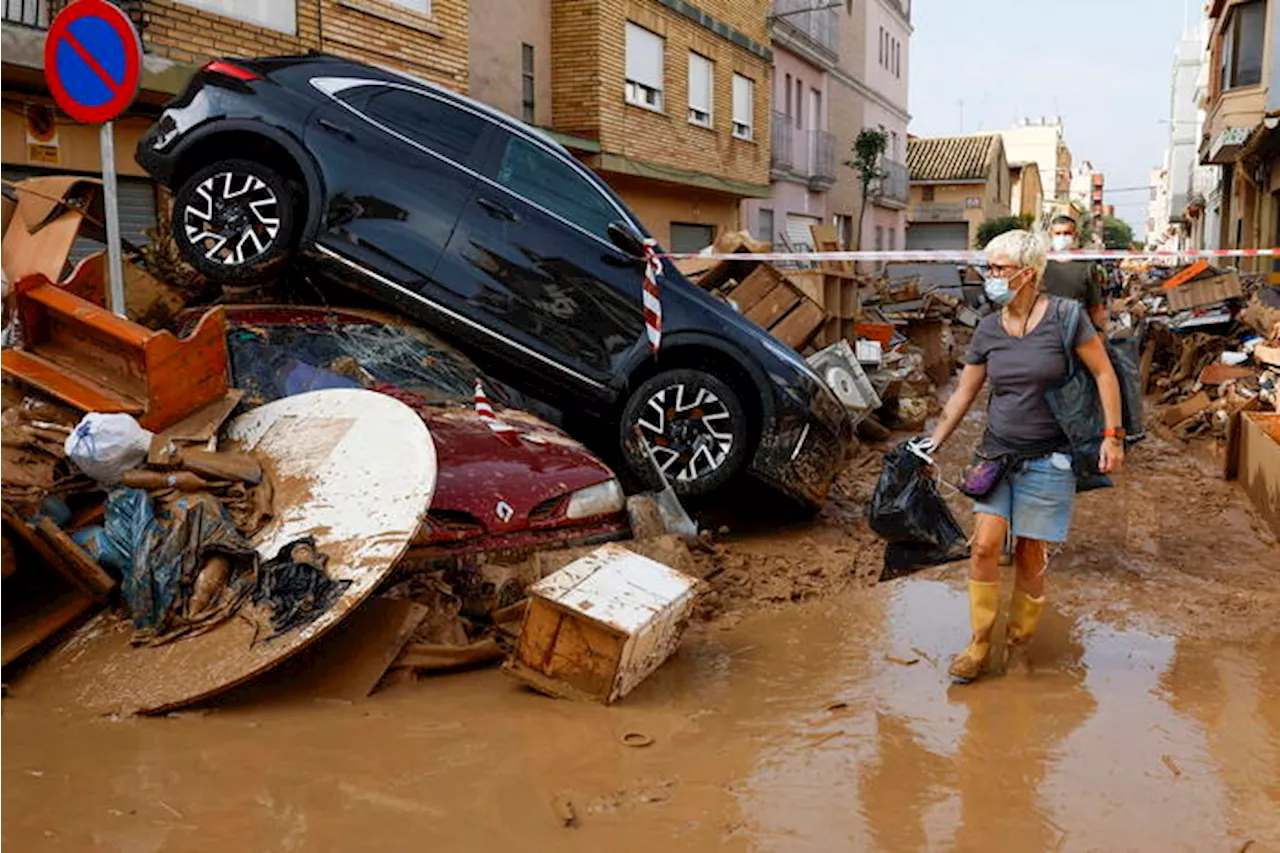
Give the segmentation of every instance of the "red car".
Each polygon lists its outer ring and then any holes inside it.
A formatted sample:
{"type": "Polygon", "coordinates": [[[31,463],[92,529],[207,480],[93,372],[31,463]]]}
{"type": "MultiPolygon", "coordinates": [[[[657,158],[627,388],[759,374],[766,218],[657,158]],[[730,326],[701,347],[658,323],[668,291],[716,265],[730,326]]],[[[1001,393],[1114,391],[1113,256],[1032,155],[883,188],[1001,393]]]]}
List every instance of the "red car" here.
{"type": "MultiPolygon", "coordinates": [[[[502,405],[507,392],[484,376],[469,359],[428,332],[392,316],[376,312],[339,308],[243,305],[226,307],[232,385],[247,392],[243,405],[254,406],[306,391],[340,387],[370,388],[397,397],[420,413],[434,440],[439,465],[436,488],[425,523],[409,554],[415,563],[432,563],[484,553],[530,551],[553,546],[593,544],[629,536],[623,491],[613,472],[584,446],[532,414],[502,405]],[[481,379],[500,420],[513,429],[495,430],[476,411],[474,394],[476,378],[481,379]]],[[[202,312],[188,311],[179,320],[184,330],[193,327],[202,312]]]]}

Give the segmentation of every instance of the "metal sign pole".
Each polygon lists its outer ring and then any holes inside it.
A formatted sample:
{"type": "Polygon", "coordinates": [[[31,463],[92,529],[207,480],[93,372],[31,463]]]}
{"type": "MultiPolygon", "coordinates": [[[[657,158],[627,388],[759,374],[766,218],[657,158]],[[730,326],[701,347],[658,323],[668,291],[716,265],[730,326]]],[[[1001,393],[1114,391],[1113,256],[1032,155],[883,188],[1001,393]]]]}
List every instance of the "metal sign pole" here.
{"type": "Polygon", "coordinates": [[[108,258],[109,309],[121,317],[126,316],[119,217],[114,141],[114,121],[103,122],[100,128],[100,149],[102,164],[104,195],[104,204],[108,258]]]}

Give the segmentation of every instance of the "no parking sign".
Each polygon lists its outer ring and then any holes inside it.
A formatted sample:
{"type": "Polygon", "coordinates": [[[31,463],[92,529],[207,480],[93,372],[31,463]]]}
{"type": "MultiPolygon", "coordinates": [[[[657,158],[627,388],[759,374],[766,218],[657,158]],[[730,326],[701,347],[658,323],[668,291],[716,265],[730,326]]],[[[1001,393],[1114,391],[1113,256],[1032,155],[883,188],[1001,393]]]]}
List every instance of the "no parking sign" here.
{"type": "Polygon", "coordinates": [[[131,105],[138,91],[141,77],[141,47],[138,34],[128,16],[116,6],[104,0],[78,0],[62,10],[50,27],[45,45],[45,73],[50,90],[59,107],[71,117],[84,123],[102,123],[112,120],[131,105]]]}
{"type": "Polygon", "coordinates": [[[76,0],[59,13],[51,25],[45,42],[44,65],[47,84],[59,108],[76,121],[100,124],[100,153],[102,161],[108,256],[109,295],[112,311],[124,315],[124,298],[112,121],[133,103],[140,86],[142,59],[140,38],[130,19],[122,10],[105,0],[76,0]]]}

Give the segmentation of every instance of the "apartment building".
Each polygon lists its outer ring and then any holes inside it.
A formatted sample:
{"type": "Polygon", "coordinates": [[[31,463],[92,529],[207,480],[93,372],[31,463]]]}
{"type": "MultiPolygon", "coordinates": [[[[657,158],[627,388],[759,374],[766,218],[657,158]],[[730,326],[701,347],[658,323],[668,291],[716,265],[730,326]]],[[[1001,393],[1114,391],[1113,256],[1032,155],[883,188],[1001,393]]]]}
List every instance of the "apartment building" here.
{"type": "Polygon", "coordinates": [[[997,133],[971,136],[931,138],[911,138],[908,142],[908,162],[911,202],[906,247],[913,250],[962,250],[975,246],[978,229],[985,220],[1012,215],[1010,170],[1001,136],[997,133]]]}
{"type": "Polygon", "coordinates": [[[1071,153],[1066,143],[1062,118],[1035,118],[1020,119],[1016,127],[1001,132],[1005,153],[1011,162],[1034,162],[1039,170],[1044,199],[1040,213],[1041,219],[1051,216],[1070,205],[1074,191],[1071,153]]]}
{"type": "Polygon", "coordinates": [[[741,201],[769,195],[771,53],[767,0],[704,0],[697,6],[681,0],[557,0],[551,6],[551,127],[559,139],[615,189],[662,244],[678,251],[702,248],[725,231],[739,229],[741,201]]]}
{"type": "Polygon", "coordinates": [[[743,224],[759,238],[797,251],[812,248],[810,226],[830,222],[827,194],[836,181],[838,165],[835,138],[831,131],[831,74],[841,62],[839,12],[833,8],[814,9],[811,0],[775,0],[770,18],[773,55],[770,134],[770,192],[767,198],[746,201],[743,206],[743,224]]]}
{"type": "MultiPolygon", "coordinates": [[[[1280,12],[1279,0],[1215,0],[1207,5],[1210,30],[1208,45],[1209,79],[1201,105],[1206,114],[1199,152],[1200,164],[1222,166],[1218,244],[1226,248],[1270,248],[1280,243],[1280,114],[1280,63],[1276,62],[1275,43],[1280,12]]],[[[1280,263],[1271,260],[1241,259],[1241,265],[1250,271],[1271,271],[1273,280],[1280,280],[1280,263]]]]}

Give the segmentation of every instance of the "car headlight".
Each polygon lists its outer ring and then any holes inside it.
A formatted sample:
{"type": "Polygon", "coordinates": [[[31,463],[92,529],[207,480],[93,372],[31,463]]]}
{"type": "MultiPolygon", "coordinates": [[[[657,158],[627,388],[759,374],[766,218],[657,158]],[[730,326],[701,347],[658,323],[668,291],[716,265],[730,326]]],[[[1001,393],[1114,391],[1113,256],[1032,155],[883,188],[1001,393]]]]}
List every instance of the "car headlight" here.
{"type": "Polygon", "coordinates": [[[566,517],[570,519],[580,519],[623,511],[626,505],[625,495],[619,483],[615,478],[571,493],[566,511],[566,517]]]}

